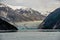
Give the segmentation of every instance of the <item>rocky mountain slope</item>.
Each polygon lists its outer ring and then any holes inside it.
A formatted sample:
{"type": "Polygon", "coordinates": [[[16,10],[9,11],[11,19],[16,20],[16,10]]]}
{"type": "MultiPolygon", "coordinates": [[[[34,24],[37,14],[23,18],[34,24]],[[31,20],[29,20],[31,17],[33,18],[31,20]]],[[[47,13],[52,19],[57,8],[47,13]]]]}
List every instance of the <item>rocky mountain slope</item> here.
{"type": "Polygon", "coordinates": [[[50,13],[46,18],[39,26],[38,28],[41,29],[41,28],[44,29],[60,29],[60,8],[57,8],[57,9],[50,13]]]}
{"type": "Polygon", "coordinates": [[[14,26],[5,21],[1,19],[0,20],[0,33],[3,32],[16,32],[18,30],[17,27],[14,26]]]}
{"type": "Polygon", "coordinates": [[[16,22],[29,21],[35,21],[42,20],[46,17],[44,15],[40,15],[42,14],[37,11],[30,8],[23,9],[23,8],[18,9],[14,10],[8,6],[4,4],[0,3],[0,18],[6,19],[6,21],[12,22],[16,22]]]}

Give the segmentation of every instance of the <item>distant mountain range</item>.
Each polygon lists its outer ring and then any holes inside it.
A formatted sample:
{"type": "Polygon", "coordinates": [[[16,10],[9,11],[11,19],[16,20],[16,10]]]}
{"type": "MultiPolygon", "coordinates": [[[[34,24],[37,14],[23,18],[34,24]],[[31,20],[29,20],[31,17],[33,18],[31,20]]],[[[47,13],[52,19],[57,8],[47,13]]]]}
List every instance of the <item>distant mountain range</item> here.
{"type": "Polygon", "coordinates": [[[2,19],[7,21],[10,22],[20,22],[24,21],[22,22],[27,21],[37,21],[45,19],[46,16],[42,15],[41,13],[37,11],[32,9],[33,8],[24,8],[26,9],[22,8],[13,10],[12,8],[7,5],[0,3],[0,18],[2,18],[2,19]]]}

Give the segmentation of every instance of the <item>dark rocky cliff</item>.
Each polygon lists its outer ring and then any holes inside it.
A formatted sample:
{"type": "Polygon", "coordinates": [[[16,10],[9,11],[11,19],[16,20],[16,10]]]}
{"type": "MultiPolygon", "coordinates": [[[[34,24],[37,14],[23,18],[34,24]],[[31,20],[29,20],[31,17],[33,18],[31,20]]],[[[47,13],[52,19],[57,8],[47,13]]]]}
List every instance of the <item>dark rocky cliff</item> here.
{"type": "Polygon", "coordinates": [[[0,32],[16,32],[18,29],[14,26],[5,21],[0,18],[0,32]]]}
{"type": "Polygon", "coordinates": [[[41,29],[60,29],[60,8],[58,8],[55,10],[46,17],[44,21],[40,24],[38,28],[41,29]]]}

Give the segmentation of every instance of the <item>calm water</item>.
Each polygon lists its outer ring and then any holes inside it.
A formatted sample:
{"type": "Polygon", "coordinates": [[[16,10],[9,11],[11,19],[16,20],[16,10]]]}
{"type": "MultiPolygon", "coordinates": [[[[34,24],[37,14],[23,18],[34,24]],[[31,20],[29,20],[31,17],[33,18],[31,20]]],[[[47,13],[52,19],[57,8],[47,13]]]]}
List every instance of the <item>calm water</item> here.
{"type": "Polygon", "coordinates": [[[0,33],[0,40],[60,40],[60,32],[57,30],[53,30],[49,29],[51,30],[46,29],[48,30],[40,29],[35,29],[29,28],[31,29],[26,29],[22,28],[21,30],[20,28],[18,32],[14,32],[4,33],[0,33]],[[47,31],[52,31],[50,32],[45,32],[47,31]],[[43,31],[43,32],[42,33],[42,31],[43,31]],[[55,32],[52,32],[53,31],[55,32]]]}
{"type": "Polygon", "coordinates": [[[50,30],[46,29],[48,30],[40,29],[36,29],[38,25],[39,23],[40,25],[40,22],[36,23],[37,22],[31,23],[33,22],[29,23],[23,23],[19,24],[19,27],[16,27],[20,30],[18,32],[14,32],[6,33],[0,33],[0,40],[60,40],[60,31],[59,33],[60,30],[56,30],[52,29],[54,30],[50,30]],[[24,25],[25,24],[27,25],[24,25]],[[27,27],[27,28],[26,29],[26,27],[27,27]],[[49,33],[49,31],[50,31],[50,32],[49,33]],[[53,31],[54,31],[54,32],[53,33],[53,31]]]}
{"type": "Polygon", "coordinates": [[[12,33],[0,33],[0,40],[60,40],[60,32],[14,32],[12,33]]]}

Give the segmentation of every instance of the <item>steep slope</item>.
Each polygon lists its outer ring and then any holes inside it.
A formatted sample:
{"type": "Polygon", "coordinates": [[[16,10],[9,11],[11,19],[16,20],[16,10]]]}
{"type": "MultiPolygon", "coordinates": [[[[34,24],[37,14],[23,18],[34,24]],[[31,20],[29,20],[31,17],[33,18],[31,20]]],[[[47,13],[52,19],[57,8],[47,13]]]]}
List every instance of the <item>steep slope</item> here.
{"type": "Polygon", "coordinates": [[[45,20],[40,24],[38,28],[41,29],[39,28],[46,29],[60,29],[59,25],[60,27],[59,23],[60,25],[60,8],[58,8],[55,10],[47,16],[45,20]]]}
{"type": "Polygon", "coordinates": [[[0,21],[0,32],[14,32],[18,30],[16,27],[3,20],[1,18],[0,21]]]}
{"type": "Polygon", "coordinates": [[[42,13],[38,13],[40,12],[34,10],[30,8],[22,9],[23,8],[15,10],[17,13],[26,17],[26,19],[30,20],[34,21],[35,20],[42,20],[46,17],[40,14],[42,13]],[[28,18],[29,18],[30,19],[28,19],[28,18]]]}
{"type": "Polygon", "coordinates": [[[0,3],[0,17],[2,17],[3,19],[3,17],[7,19],[5,20],[8,20],[10,22],[16,22],[29,21],[33,21],[42,20],[46,17],[43,15],[42,16],[40,12],[39,14],[39,12],[34,10],[30,8],[23,9],[23,8],[18,9],[14,10],[8,6],[4,4],[0,3]]]}

